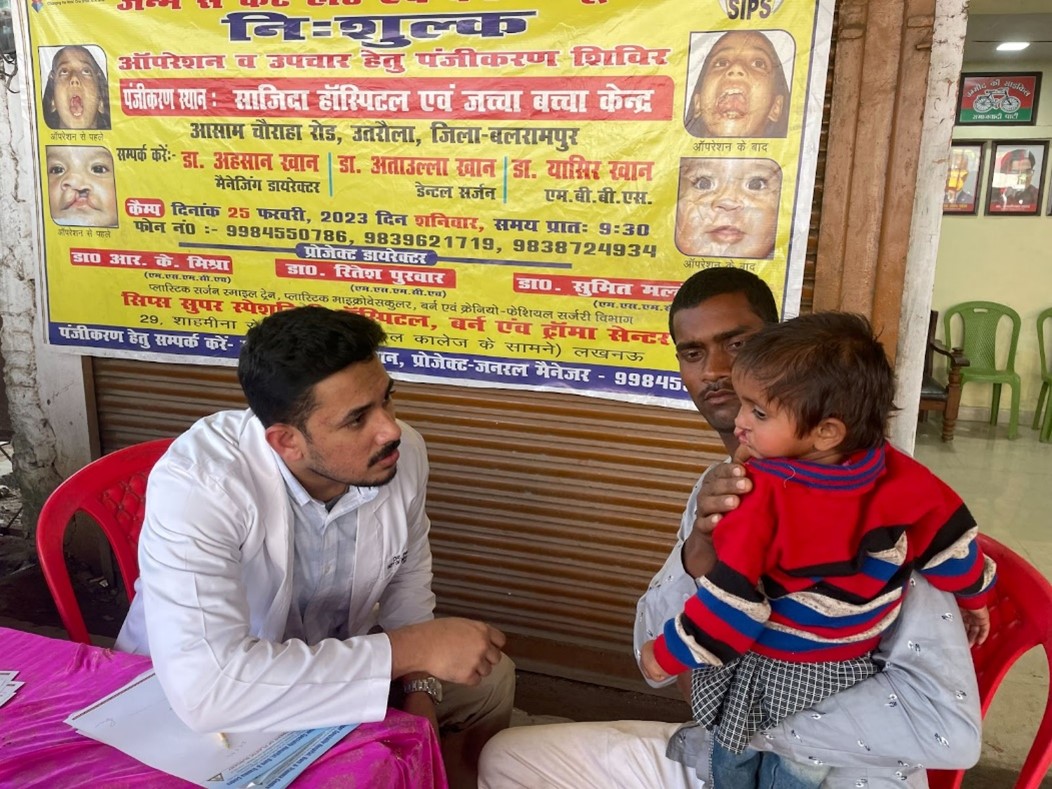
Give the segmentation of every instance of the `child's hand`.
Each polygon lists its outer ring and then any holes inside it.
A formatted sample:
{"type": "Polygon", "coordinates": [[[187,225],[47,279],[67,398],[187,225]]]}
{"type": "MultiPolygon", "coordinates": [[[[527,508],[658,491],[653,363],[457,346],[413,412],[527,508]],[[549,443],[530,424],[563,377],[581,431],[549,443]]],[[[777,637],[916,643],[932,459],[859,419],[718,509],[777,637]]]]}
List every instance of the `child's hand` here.
{"type": "Polygon", "coordinates": [[[653,682],[662,682],[671,676],[662,669],[655,656],[654,651],[654,640],[650,640],[644,644],[641,650],[640,663],[642,671],[645,677],[653,682]]]}
{"type": "Polygon", "coordinates": [[[961,608],[962,618],[970,646],[980,645],[984,643],[990,633],[990,617],[988,607],[977,609],[967,609],[961,608]]]}

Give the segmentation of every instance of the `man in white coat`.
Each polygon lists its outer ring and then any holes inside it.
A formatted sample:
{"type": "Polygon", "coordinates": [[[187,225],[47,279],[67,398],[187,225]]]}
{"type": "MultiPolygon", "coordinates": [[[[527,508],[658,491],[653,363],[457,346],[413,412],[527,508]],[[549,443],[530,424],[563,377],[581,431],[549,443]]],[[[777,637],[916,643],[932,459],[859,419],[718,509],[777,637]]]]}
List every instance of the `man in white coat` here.
{"type": "Polygon", "coordinates": [[[514,664],[502,654],[503,633],[483,623],[459,618],[435,619],[428,517],[424,507],[429,464],[421,435],[394,416],[393,384],[375,353],[386,337],[380,325],[363,316],[311,306],[276,313],[248,330],[239,358],[238,376],[251,410],[221,412],[200,420],[175,441],[150,474],[139,551],[141,573],[135,598],[115,648],[150,655],[172,708],[193,730],[218,732],[294,730],[383,719],[392,689],[406,711],[427,717],[442,737],[447,770],[452,786],[473,786],[478,755],[486,741],[509,723],[514,691],[514,664]]]}

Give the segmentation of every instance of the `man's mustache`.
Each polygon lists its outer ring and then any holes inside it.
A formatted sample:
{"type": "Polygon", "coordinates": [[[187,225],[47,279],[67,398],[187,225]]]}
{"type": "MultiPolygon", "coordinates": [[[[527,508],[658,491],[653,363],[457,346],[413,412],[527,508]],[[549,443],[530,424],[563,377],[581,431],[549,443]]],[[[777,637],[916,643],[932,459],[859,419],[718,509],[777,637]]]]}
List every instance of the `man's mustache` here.
{"type": "Polygon", "coordinates": [[[720,392],[733,392],[733,388],[728,379],[721,379],[705,386],[701,393],[703,398],[708,396],[708,395],[720,392]]]}
{"type": "Polygon", "coordinates": [[[387,444],[369,460],[370,465],[375,464],[384,460],[398,450],[401,442],[400,439],[387,444]]]}

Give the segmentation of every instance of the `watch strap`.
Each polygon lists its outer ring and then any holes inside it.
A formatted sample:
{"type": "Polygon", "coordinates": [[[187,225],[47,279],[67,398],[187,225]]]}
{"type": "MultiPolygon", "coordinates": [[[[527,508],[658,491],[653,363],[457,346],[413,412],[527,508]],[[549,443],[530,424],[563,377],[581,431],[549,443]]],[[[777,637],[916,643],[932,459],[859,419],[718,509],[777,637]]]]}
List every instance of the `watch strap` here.
{"type": "Polygon", "coordinates": [[[408,680],[403,683],[403,692],[407,694],[415,692],[423,692],[428,694],[436,704],[440,703],[442,699],[442,686],[438,679],[434,677],[425,677],[408,680]]]}

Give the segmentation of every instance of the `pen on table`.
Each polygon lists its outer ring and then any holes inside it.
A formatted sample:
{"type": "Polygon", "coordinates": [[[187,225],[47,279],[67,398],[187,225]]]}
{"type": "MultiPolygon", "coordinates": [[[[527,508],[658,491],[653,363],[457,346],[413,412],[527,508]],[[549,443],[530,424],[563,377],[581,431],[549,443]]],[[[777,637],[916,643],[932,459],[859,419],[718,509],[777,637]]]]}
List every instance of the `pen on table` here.
{"type": "Polygon", "coordinates": [[[230,748],[230,744],[229,740],[227,736],[224,732],[219,732],[216,736],[218,737],[220,742],[224,748],[230,748]]]}

